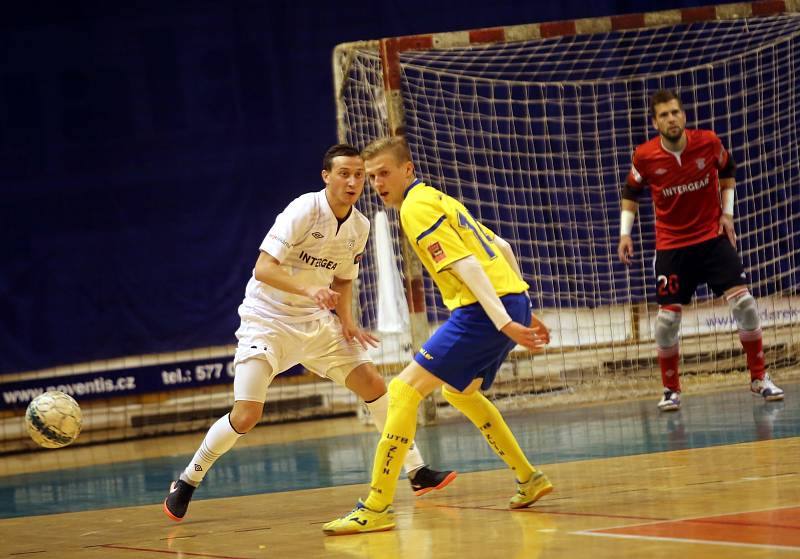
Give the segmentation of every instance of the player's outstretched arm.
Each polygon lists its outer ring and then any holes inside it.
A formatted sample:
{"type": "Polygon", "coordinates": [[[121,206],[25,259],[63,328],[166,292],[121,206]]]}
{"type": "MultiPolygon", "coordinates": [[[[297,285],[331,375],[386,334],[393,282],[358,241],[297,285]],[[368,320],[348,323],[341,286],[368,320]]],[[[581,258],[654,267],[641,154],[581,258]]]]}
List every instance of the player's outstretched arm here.
{"type": "Polygon", "coordinates": [[[366,350],[368,345],[373,347],[377,347],[380,341],[377,337],[357,326],[357,321],[354,320],[352,314],[352,295],[353,291],[352,280],[347,280],[334,277],[331,288],[339,294],[338,300],[335,309],[342,325],[342,332],[344,337],[349,341],[355,340],[366,350]]]}
{"type": "Polygon", "coordinates": [[[638,202],[628,199],[623,198],[621,215],[620,238],[618,246],[618,256],[625,265],[630,265],[634,254],[634,248],[631,234],[634,220],[638,207],[638,202]]]}
{"type": "Polygon", "coordinates": [[[270,254],[262,251],[256,263],[255,270],[255,278],[259,281],[277,289],[290,293],[310,297],[320,309],[334,310],[340,294],[329,288],[317,288],[298,285],[296,280],[287,274],[280,266],[280,262],[270,254]]]}

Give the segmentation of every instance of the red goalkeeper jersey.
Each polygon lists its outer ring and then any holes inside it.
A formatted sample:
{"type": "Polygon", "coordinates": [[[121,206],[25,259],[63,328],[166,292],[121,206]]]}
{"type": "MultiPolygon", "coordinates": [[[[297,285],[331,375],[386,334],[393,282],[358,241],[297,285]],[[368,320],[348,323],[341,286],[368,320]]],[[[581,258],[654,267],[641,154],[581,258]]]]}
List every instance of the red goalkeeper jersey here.
{"type": "Polygon", "coordinates": [[[727,166],[729,155],[714,131],[685,129],[687,144],[681,153],[675,153],[667,150],[661,145],[660,135],[637,147],[634,154],[632,167],[627,179],[628,186],[638,192],[649,184],[655,208],[656,249],[672,249],[699,243],[716,237],[722,211],[720,206],[718,170],[727,166]]]}

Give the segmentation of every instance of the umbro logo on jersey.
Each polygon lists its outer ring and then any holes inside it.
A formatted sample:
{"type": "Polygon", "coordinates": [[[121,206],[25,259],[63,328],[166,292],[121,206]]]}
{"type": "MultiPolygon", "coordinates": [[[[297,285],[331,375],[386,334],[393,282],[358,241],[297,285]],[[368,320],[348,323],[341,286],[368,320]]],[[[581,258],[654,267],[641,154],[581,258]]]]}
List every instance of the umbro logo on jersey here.
{"type": "Polygon", "coordinates": [[[660,168],[655,171],[656,176],[657,175],[663,175],[667,173],[667,170],[663,168],[660,168]]]}
{"type": "Polygon", "coordinates": [[[349,239],[347,242],[347,247],[350,251],[351,250],[353,249],[355,244],[355,240],[353,239],[349,239]]]}
{"type": "Polygon", "coordinates": [[[312,233],[312,237],[316,238],[314,239],[319,239],[324,238],[324,235],[321,233],[316,231],[312,233]]]}

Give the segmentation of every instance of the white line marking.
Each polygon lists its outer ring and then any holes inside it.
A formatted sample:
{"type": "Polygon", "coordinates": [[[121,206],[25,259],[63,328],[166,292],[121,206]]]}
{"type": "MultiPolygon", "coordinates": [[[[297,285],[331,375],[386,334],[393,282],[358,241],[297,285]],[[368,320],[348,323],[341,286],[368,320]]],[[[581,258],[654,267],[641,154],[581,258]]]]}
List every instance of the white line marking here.
{"type": "Polygon", "coordinates": [[[586,531],[570,532],[575,535],[596,536],[627,539],[637,539],[658,541],[662,541],[717,545],[726,546],[767,549],[773,549],[783,551],[797,551],[799,548],[795,546],[785,546],[764,544],[741,543],[716,540],[704,540],[684,538],[679,538],[637,535],[623,534],[614,534],[586,531]]]}

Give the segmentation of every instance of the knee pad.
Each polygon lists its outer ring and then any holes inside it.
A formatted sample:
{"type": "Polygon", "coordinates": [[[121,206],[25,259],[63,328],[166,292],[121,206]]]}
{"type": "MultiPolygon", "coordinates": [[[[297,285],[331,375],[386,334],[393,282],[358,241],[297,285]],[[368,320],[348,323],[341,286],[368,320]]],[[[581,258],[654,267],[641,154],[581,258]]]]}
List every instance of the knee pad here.
{"type": "Polygon", "coordinates": [[[664,349],[670,348],[674,346],[678,343],[678,337],[681,320],[681,313],[679,309],[677,311],[667,308],[661,307],[657,313],[654,337],[658,347],[664,349]]]}
{"type": "Polygon", "coordinates": [[[733,295],[728,298],[728,302],[733,316],[739,329],[745,331],[752,331],[757,330],[760,326],[760,322],[757,305],[754,297],[746,290],[733,295]]]}

